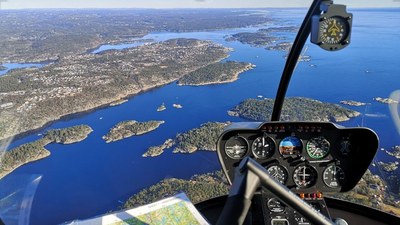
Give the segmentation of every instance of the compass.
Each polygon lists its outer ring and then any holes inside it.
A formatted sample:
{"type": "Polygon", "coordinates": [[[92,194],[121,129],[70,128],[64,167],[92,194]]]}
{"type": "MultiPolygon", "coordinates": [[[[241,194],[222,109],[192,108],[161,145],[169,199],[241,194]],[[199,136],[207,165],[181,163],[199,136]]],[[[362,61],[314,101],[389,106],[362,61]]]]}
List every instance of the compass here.
{"type": "Polygon", "coordinates": [[[322,14],[313,16],[312,21],[311,38],[311,42],[318,45],[322,48],[329,51],[334,51],[342,49],[347,46],[350,42],[350,38],[352,22],[352,14],[346,12],[346,6],[342,5],[327,5],[327,10],[322,14]]]}

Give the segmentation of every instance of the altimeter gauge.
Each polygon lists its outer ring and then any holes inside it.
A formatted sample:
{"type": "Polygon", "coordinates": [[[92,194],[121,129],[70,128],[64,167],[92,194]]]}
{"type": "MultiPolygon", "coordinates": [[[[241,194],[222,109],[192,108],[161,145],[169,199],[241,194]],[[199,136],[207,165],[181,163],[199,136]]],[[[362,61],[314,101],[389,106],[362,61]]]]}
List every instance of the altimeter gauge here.
{"type": "Polygon", "coordinates": [[[255,139],[252,145],[252,151],[255,156],[260,159],[265,159],[269,157],[274,153],[275,149],[275,144],[274,140],[270,137],[266,136],[262,136],[255,139]]]}
{"type": "Polygon", "coordinates": [[[311,42],[318,45],[322,48],[326,50],[332,51],[339,50],[347,46],[350,42],[350,37],[352,22],[352,14],[346,12],[346,6],[342,5],[323,5],[320,7],[325,7],[326,11],[322,14],[313,16],[312,20],[311,35],[311,42]]]}

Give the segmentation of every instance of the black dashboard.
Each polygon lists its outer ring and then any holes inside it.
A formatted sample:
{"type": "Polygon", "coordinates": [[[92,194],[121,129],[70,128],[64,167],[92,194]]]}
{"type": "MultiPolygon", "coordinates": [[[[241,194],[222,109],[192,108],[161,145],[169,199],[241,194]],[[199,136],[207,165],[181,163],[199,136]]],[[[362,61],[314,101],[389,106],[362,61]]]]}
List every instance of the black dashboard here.
{"type": "Polygon", "coordinates": [[[378,146],[378,137],[373,131],[367,128],[345,128],[329,122],[269,122],[267,123],[236,123],[226,129],[217,142],[217,152],[224,171],[230,183],[232,183],[235,169],[244,157],[249,156],[266,168],[273,177],[296,193],[307,191],[332,192],[343,192],[351,190],[357,183],[365,172],[376,153],[378,146]]]}

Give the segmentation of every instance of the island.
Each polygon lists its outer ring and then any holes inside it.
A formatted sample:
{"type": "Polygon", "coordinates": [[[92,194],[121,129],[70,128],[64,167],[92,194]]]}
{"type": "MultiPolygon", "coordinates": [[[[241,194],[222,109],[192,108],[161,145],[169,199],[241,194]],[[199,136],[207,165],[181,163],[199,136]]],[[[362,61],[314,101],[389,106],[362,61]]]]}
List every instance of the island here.
{"type": "Polygon", "coordinates": [[[189,198],[191,202],[195,204],[209,199],[228,194],[229,190],[229,186],[226,180],[222,171],[217,171],[211,173],[196,175],[192,176],[189,180],[184,179],[170,178],[165,179],[156,184],[146,188],[140,191],[128,199],[123,206],[123,208],[131,208],[142,205],[150,203],[179,193],[183,191],[189,198]]]}
{"type": "Polygon", "coordinates": [[[165,123],[165,121],[157,121],[153,120],[144,122],[140,122],[133,120],[126,120],[128,121],[124,121],[120,122],[110,129],[110,131],[105,135],[102,138],[108,143],[120,140],[136,135],[142,135],[152,131],[158,128],[161,124],[165,123]]]}
{"type": "Polygon", "coordinates": [[[238,41],[242,43],[243,44],[248,44],[255,47],[262,47],[267,46],[272,44],[276,41],[280,39],[276,37],[268,35],[264,32],[263,32],[257,31],[259,32],[243,32],[235,34],[232,35],[226,38],[226,41],[238,41]]]}
{"type": "Polygon", "coordinates": [[[399,102],[399,101],[389,98],[385,98],[377,97],[372,99],[374,100],[381,103],[390,104],[398,104],[399,102]]]}
{"type": "Polygon", "coordinates": [[[7,67],[0,65],[0,71],[3,71],[7,69],[7,67]]]}
{"type": "Polygon", "coordinates": [[[217,140],[220,134],[223,132],[224,128],[230,124],[230,122],[220,123],[222,122],[207,122],[209,123],[202,124],[199,128],[195,128],[183,133],[177,134],[174,140],[170,139],[166,140],[163,145],[150,147],[142,156],[145,157],[153,157],[161,155],[165,149],[174,147],[173,153],[191,153],[195,152],[199,150],[208,151],[216,151],[215,140],[217,140]]]}
{"type": "Polygon", "coordinates": [[[386,149],[386,152],[387,154],[394,157],[398,159],[400,159],[400,145],[396,146],[393,146],[391,150],[392,151],[387,151],[386,149]]]}
{"type": "Polygon", "coordinates": [[[166,108],[165,104],[163,103],[157,108],[157,112],[164,111],[166,108]]]}
{"type": "Polygon", "coordinates": [[[120,105],[128,101],[129,100],[123,99],[119,100],[113,102],[108,105],[110,106],[115,106],[120,105]]]}
{"type": "Polygon", "coordinates": [[[180,104],[178,104],[174,103],[173,106],[175,108],[180,109],[184,107],[180,104]]]}
{"type": "Polygon", "coordinates": [[[228,83],[237,80],[239,75],[241,73],[254,68],[255,66],[249,63],[238,62],[232,61],[228,61],[226,62],[222,62],[211,64],[205,67],[203,67],[186,75],[179,79],[177,85],[191,85],[196,86],[214,84],[228,83]]]}
{"type": "Polygon", "coordinates": [[[363,106],[367,104],[368,103],[358,102],[360,101],[348,100],[347,100],[340,101],[341,104],[353,106],[363,106]]]}
{"type": "Polygon", "coordinates": [[[70,144],[82,141],[93,131],[92,128],[86,125],[79,125],[75,126],[61,129],[55,129],[47,131],[43,136],[43,137],[38,140],[24,144],[12,149],[5,152],[2,159],[0,166],[0,179],[19,167],[25,164],[48,157],[50,153],[47,149],[43,148],[48,144],[53,143],[70,144]]]}
{"type": "Polygon", "coordinates": [[[99,107],[109,106],[112,102],[158,87],[174,82],[191,72],[222,60],[226,58],[231,50],[213,42],[194,39],[186,39],[174,39],[121,50],[110,50],[97,54],[81,54],[60,58],[56,63],[52,63],[44,67],[25,70],[15,70],[0,77],[0,105],[6,103],[11,106],[2,110],[2,115],[0,119],[0,140],[9,137],[42,127],[50,122],[55,121],[67,115],[93,110],[99,107]]]}
{"type": "Polygon", "coordinates": [[[266,48],[267,50],[271,50],[282,51],[289,52],[292,46],[292,43],[290,42],[282,42],[278,43],[274,45],[272,45],[266,48]]]}
{"type": "Polygon", "coordinates": [[[378,167],[379,165],[384,171],[388,172],[392,172],[396,170],[397,170],[399,162],[396,161],[394,162],[385,163],[381,161],[379,161],[378,163],[378,167]]]}
{"type": "MultiPolygon", "coordinates": [[[[290,97],[285,99],[282,109],[281,120],[286,121],[299,121],[340,122],[349,120],[350,118],[360,116],[359,112],[344,108],[337,104],[325,103],[313,99],[301,97],[290,97]]],[[[270,120],[273,108],[274,100],[266,98],[264,99],[249,99],[245,100],[227,112],[231,116],[235,116],[258,121],[268,121],[270,120]]]]}

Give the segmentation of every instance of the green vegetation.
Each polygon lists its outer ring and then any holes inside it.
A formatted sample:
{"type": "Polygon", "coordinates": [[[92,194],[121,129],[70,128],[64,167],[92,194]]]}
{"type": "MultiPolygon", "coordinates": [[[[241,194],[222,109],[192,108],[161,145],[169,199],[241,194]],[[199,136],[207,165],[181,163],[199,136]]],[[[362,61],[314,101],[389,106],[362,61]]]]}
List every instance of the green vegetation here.
{"type": "Polygon", "coordinates": [[[0,119],[0,140],[9,137],[34,129],[39,128],[48,123],[59,119],[63,116],[94,109],[138,93],[176,81],[190,72],[222,60],[228,56],[229,49],[211,42],[192,39],[174,39],[166,41],[122,50],[111,50],[98,54],[83,54],[60,58],[58,61],[41,68],[32,68],[12,71],[0,77],[0,104],[8,106],[2,109],[2,115],[0,119]]]}
{"type": "MultiPolygon", "coordinates": [[[[281,120],[286,121],[328,121],[339,122],[349,120],[352,116],[353,118],[361,114],[355,111],[344,108],[336,104],[326,103],[307,98],[299,97],[292,97],[290,98],[286,98],[282,109],[281,120]]],[[[228,114],[232,116],[238,116],[257,121],[269,121],[272,113],[274,101],[273,99],[265,99],[261,100],[255,99],[247,99],[229,111],[228,114]]]]}
{"type": "Polygon", "coordinates": [[[211,64],[205,67],[203,67],[184,76],[178,81],[178,85],[200,85],[215,84],[232,82],[236,80],[239,74],[243,72],[253,68],[252,64],[248,63],[240,62],[229,61],[227,62],[222,62],[211,64]]]}
{"type": "Polygon", "coordinates": [[[133,136],[134,135],[141,135],[152,131],[156,129],[162,124],[165,122],[163,121],[153,121],[155,120],[144,122],[139,122],[132,120],[127,120],[129,121],[124,121],[120,122],[110,129],[110,130],[107,134],[102,137],[107,143],[116,141],[133,136]]]}
{"type": "Polygon", "coordinates": [[[164,198],[172,196],[181,192],[184,192],[194,204],[204,201],[208,199],[228,194],[229,186],[221,170],[216,172],[199,175],[196,175],[188,180],[173,178],[168,178],[163,180],[158,183],[147,188],[141,191],[128,199],[125,203],[123,207],[126,208],[130,208],[142,205],[151,203],[164,198]]]}
{"type": "Polygon", "coordinates": [[[243,32],[241,33],[234,34],[230,37],[226,38],[227,41],[238,41],[244,44],[248,44],[252,46],[259,47],[264,47],[272,44],[279,39],[273,36],[270,36],[263,32],[249,33],[251,32],[243,32]]]}
{"type": "Polygon", "coordinates": [[[354,189],[350,191],[345,193],[335,194],[325,194],[328,196],[340,199],[345,200],[379,209],[386,211],[395,215],[400,215],[400,210],[398,207],[398,201],[396,201],[394,196],[387,191],[385,182],[382,178],[377,175],[373,175],[368,169],[367,171],[354,189]]]}
{"type": "Polygon", "coordinates": [[[210,151],[216,151],[216,145],[215,140],[217,140],[220,134],[223,132],[224,128],[230,124],[229,122],[225,123],[215,122],[207,122],[209,123],[202,124],[199,128],[195,128],[183,133],[176,135],[175,140],[169,139],[165,141],[163,145],[150,147],[142,156],[145,157],[154,157],[159,155],[163,153],[165,149],[175,147],[173,151],[175,153],[192,153],[199,150],[210,151]]]}
{"type": "Polygon", "coordinates": [[[50,152],[43,147],[51,143],[56,143],[69,144],[81,141],[85,139],[93,130],[89,126],[85,125],[76,126],[60,129],[56,129],[47,131],[45,135],[41,139],[28,143],[19,146],[15,148],[5,152],[1,160],[0,167],[0,179],[8,174],[17,168],[27,163],[41,159],[46,157],[50,155],[50,152]]]}

